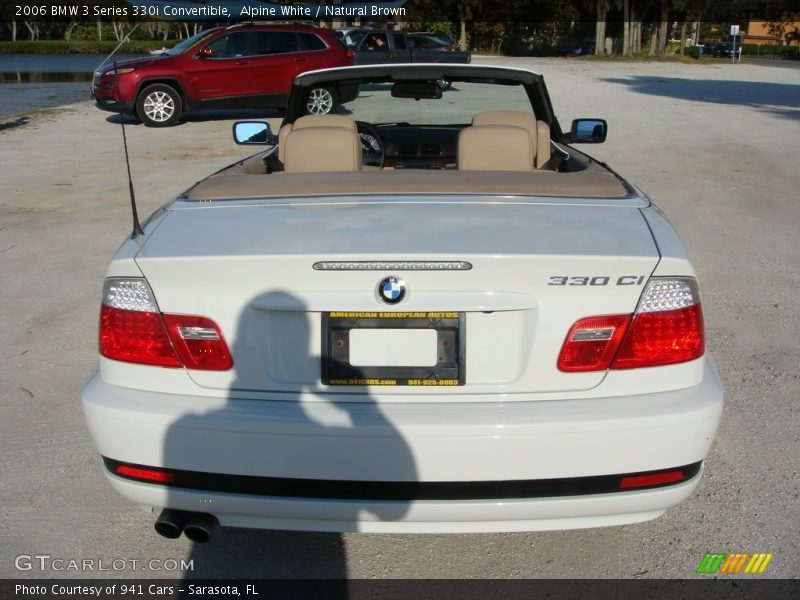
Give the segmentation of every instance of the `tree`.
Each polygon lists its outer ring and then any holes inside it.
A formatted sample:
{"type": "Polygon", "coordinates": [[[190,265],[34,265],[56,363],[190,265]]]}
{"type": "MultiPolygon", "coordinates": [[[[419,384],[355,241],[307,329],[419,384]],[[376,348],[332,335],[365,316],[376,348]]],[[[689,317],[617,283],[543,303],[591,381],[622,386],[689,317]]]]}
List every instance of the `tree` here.
{"type": "MultiPolygon", "coordinates": [[[[596,0],[593,2],[596,13],[595,54],[596,55],[605,55],[605,50],[606,27],[608,12],[612,5],[612,0],[596,0]]],[[[614,3],[618,9],[618,2],[615,0],[614,3]]]]}

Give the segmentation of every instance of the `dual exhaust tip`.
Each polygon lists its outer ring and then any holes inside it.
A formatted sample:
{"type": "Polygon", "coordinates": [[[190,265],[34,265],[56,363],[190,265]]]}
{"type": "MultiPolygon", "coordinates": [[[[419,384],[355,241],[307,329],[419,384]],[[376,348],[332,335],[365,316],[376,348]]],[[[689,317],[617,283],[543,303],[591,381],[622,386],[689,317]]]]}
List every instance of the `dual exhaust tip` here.
{"type": "Polygon", "coordinates": [[[163,509],[155,522],[154,527],[157,533],[164,537],[171,539],[177,539],[182,533],[194,543],[205,543],[210,540],[219,524],[217,518],[213,515],[173,509],[163,509]]]}

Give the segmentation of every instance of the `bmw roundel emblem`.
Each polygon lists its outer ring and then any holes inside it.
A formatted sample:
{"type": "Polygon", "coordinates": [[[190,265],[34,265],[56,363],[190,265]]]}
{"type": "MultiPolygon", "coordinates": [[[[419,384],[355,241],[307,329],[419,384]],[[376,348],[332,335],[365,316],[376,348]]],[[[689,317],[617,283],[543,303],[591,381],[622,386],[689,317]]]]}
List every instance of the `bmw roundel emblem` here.
{"type": "Polygon", "coordinates": [[[381,300],[389,304],[396,304],[403,300],[406,294],[407,288],[405,282],[397,276],[389,276],[380,281],[377,288],[378,295],[381,300]]]}

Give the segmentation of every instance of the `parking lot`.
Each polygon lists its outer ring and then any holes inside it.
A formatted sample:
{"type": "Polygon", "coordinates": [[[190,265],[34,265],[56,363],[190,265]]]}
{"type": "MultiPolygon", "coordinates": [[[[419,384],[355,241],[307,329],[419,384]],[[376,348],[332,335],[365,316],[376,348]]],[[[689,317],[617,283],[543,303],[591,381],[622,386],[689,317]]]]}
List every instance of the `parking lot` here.
{"type": "MultiPolygon", "coordinates": [[[[576,117],[602,117],[610,123],[607,143],[584,148],[652,195],[680,233],[698,272],[711,351],[726,389],[726,408],[698,493],[656,521],[622,527],[561,532],[464,535],[343,535],[222,529],[208,545],[161,538],[151,529],[155,517],[118,497],[106,482],[81,415],[79,393],[96,363],[96,328],[103,274],[111,255],[130,230],[130,210],[119,118],[97,110],[89,100],[27,114],[27,124],[0,130],[0,326],[2,337],[0,428],[0,577],[282,577],[319,578],[692,577],[705,552],[765,552],[775,554],[763,578],[800,576],[800,417],[796,400],[800,397],[800,243],[799,168],[800,144],[800,70],[756,64],[687,64],[475,57],[474,62],[530,68],[543,74],[563,129],[576,117]],[[48,555],[53,559],[94,561],[91,569],[58,570],[51,561],[20,562],[19,555],[48,555]],[[180,560],[191,561],[192,569],[180,569],[180,560]]],[[[278,112],[194,115],[175,128],[151,129],[132,123],[126,128],[139,212],[145,216],[193,182],[252,152],[230,140],[232,118],[267,117],[277,131],[278,112]]]]}

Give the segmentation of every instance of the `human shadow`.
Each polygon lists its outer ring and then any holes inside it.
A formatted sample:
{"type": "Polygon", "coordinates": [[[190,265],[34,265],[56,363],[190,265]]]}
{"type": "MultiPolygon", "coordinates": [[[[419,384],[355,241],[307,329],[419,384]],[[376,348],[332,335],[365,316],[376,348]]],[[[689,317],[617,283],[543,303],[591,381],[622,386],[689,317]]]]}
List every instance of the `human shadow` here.
{"type": "Polygon", "coordinates": [[[743,106],[747,106],[782,117],[800,119],[800,85],[726,80],[702,80],[655,76],[636,76],[625,78],[603,78],[602,81],[628,86],[633,91],[638,93],[706,103],[743,106]]]}
{"type": "Polygon", "coordinates": [[[185,578],[317,578],[346,580],[347,559],[341,533],[361,531],[365,520],[397,521],[408,512],[409,498],[387,498],[386,486],[394,482],[416,482],[416,463],[403,436],[384,414],[368,388],[322,386],[323,313],[311,312],[299,296],[275,290],[253,296],[240,312],[234,331],[223,331],[233,358],[232,375],[225,384],[225,374],[188,373],[196,382],[208,388],[224,388],[224,400],[198,398],[198,406],[187,406],[185,416],[173,423],[166,434],[162,457],[165,467],[194,473],[185,488],[179,471],[165,498],[166,507],[215,515],[225,527],[218,527],[208,544],[193,543],[189,554],[195,568],[185,578]]]}

